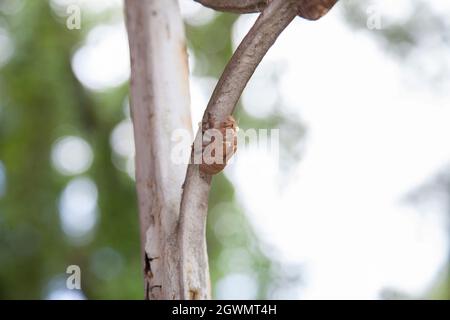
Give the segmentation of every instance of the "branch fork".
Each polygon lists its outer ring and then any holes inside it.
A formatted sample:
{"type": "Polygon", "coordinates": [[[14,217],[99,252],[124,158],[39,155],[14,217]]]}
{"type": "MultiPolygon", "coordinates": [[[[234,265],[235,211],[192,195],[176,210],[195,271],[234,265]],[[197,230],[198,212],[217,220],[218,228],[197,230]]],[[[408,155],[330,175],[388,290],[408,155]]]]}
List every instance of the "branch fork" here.
{"type": "Polygon", "coordinates": [[[131,104],[136,150],[136,184],[138,196],[141,232],[142,256],[146,299],[211,299],[206,237],[206,222],[212,175],[221,171],[236,150],[236,124],[232,116],[239,98],[258,65],[281,33],[297,15],[312,20],[321,18],[338,0],[194,0],[204,5],[218,10],[239,13],[262,12],[231,58],[218,82],[205,111],[201,125],[195,137],[191,158],[191,162],[188,166],[168,161],[172,150],[170,144],[172,130],[182,128],[190,130],[188,71],[185,42],[185,34],[177,0],[125,0],[126,18],[131,57],[131,104]],[[205,160],[204,151],[215,146],[215,151],[206,157],[205,163],[195,163],[196,147],[201,151],[201,161],[205,160]],[[210,139],[203,139],[211,129],[210,139]]]}

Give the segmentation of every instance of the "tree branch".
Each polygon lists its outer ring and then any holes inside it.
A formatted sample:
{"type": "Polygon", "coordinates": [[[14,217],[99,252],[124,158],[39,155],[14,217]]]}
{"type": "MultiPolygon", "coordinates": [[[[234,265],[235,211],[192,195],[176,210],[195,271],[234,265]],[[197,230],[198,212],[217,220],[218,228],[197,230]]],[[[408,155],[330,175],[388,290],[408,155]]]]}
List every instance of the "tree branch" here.
{"type": "MultiPolygon", "coordinates": [[[[193,0],[207,7],[226,12],[239,13],[250,13],[259,12],[265,9],[268,4],[272,0],[193,0]]],[[[298,0],[298,15],[303,18],[310,20],[317,20],[323,16],[336,4],[338,0],[298,0]]]]}
{"type": "Polygon", "coordinates": [[[193,0],[198,2],[207,7],[211,8],[215,10],[236,13],[250,13],[261,12],[266,6],[269,0],[193,0]]]}
{"type": "MultiPolygon", "coordinates": [[[[242,42],[226,67],[212,95],[203,117],[203,123],[207,123],[211,116],[219,122],[225,121],[226,117],[232,114],[239,99],[250,78],[261,61],[281,33],[298,14],[298,0],[272,0],[259,17],[256,22],[242,42]]],[[[178,233],[181,252],[180,271],[181,275],[182,299],[207,299],[211,297],[210,290],[208,262],[206,246],[206,222],[211,176],[201,173],[197,164],[190,164],[187,171],[182,198],[178,233]]],[[[201,145],[203,129],[200,128],[195,139],[194,146],[201,145]]]]}
{"type": "MultiPolygon", "coordinates": [[[[177,165],[171,161],[170,141],[173,130],[183,128],[190,131],[188,72],[184,31],[176,0],[126,0],[125,4],[131,56],[131,101],[136,147],[136,182],[138,194],[141,229],[142,254],[146,299],[207,299],[211,297],[205,232],[211,176],[199,171],[199,166],[193,162],[196,153],[192,152],[190,166],[177,165]],[[184,184],[180,183],[186,172],[184,184]]],[[[310,18],[317,18],[326,13],[337,0],[195,0],[209,6],[237,12],[252,12],[264,9],[254,25],[242,42],[226,67],[214,91],[204,114],[202,124],[207,124],[213,120],[224,124],[233,111],[244,89],[256,68],[281,33],[298,14],[310,18]]],[[[194,145],[202,147],[202,136],[206,126],[202,125],[195,138],[194,145]]]]}

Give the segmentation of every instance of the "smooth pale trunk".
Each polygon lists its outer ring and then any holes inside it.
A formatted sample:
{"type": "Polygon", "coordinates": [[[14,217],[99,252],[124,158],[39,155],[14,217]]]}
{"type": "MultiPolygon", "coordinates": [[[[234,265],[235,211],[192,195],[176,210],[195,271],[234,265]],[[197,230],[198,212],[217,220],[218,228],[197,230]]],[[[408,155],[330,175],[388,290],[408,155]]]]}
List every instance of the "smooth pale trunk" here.
{"type": "Polygon", "coordinates": [[[188,77],[188,67],[184,27],[177,0],[125,0],[125,6],[128,32],[131,54],[131,104],[136,150],[136,178],[141,230],[142,254],[146,299],[180,299],[181,293],[179,253],[176,236],[183,182],[185,177],[187,165],[176,164],[171,160],[172,134],[175,130],[184,129],[192,134],[188,77]]]}

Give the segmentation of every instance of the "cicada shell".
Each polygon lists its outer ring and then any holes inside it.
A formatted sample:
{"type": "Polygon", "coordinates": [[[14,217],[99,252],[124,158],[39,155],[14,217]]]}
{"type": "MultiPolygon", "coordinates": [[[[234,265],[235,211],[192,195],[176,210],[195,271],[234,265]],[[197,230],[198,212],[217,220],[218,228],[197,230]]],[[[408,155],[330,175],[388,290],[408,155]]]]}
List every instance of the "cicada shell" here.
{"type": "Polygon", "coordinates": [[[306,19],[311,20],[317,20],[324,16],[337,2],[339,0],[300,0],[299,3],[299,13],[298,15],[306,19]]]}
{"type": "Polygon", "coordinates": [[[222,171],[226,166],[230,158],[233,156],[237,149],[237,127],[236,122],[232,116],[228,116],[224,122],[220,123],[215,122],[214,119],[210,118],[203,131],[204,137],[202,155],[202,161],[199,167],[200,171],[209,175],[214,175],[222,171]],[[222,154],[217,160],[215,151],[221,149],[222,149],[222,154]],[[214,137],[210,137],[207,132],[212,128],[214,131],[214,137]],[[215,137],[221,138],[216,141],[215,137]]]}

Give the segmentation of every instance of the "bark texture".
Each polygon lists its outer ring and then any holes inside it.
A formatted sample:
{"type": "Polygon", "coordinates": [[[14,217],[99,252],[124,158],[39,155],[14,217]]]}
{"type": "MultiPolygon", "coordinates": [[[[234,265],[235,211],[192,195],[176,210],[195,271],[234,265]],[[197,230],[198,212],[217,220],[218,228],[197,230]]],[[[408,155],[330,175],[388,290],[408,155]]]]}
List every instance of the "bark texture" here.
{"type": "MultiPolygon", "coordinates": [[[[259,12],[265,9],[266,7],[272,0],[194,0],[205,6],[216,10],[237,13],[250,13],[259,12]]],[[[298,14],[299,16],[308,20],[315,20],[319,19],[327,13],[339,0],[296,0],[298,7],[298,14]]]]}
{"type": "Polygon", "coordinates": [[[184,28],[180,14],[177,0],[125,0],[125,6],[131,56],[131,104],[136,150],[136,179],[141,230],[142,256],[146,299],[180,299],[179,254],[176,235],[183,182],[187,165],[178,165],[171,161],[171,135],[176,128],[191,131],[190,103],[188,79],[188,68],[184,28]]]}
{"type": "MultiPolygon", "coordinates": [[[[226,67],[214,91],[203,118],[203,123],[207,123],[212,116],[216,121],[224,122],[228,116],[232,114],[239,99],[245,87],[262,59],[281,33],[297,15],[297,0],[273,0],[261,14],[252,28],[240,45],[226,67]]],[[[205,237],[208,206],[208,199],[211,182],[211,177],[199,171],[199,165],[190,164],[187,171],[180,213],[180,220],[179,237],[181,253],[181,283],[183,299],[205,299],[210,298],[210,290],[208,262],[205,237]]],[[[201,146],[202,140],[202,130],[200,129],[197,134],[194,145],[201,146]]]]}
{"type": "MultiPolygon", "coordinates": [[[[211,176],[199,171],[199,164],[194,164],[195,152],[191,152],[191,165],[176,165],[171,159],[171,135],[175,129],[191,130],[189,106],[188,69],[183,25],[176,0],[125,0],[132,69],[131,84],[131,101],[136,147],[136,175],[141,227],[143,266],[147,299],[211,299],[211,293],[206,242],[206,223],[211,176]]],[[[258,65],[281,33],[299,13],[314,20],[327,12],[337,0],[241,0],[195,0],[208,6],[229,11],[244,12],[262,11],[256,22],[237,49],[221,76],[205,111],[202,122],[206,124],[213,120],[223,123],[232,114],[243,91],[258,65]]],[[[206,126],[202,125],[195,138],[194,145],[197,150],[202,150],[202,132],[206,126]]]]}
{"type": "Polygon", "coordinates": [[[266,6],[269,0],[193,0],[200,3],[205,6],[216,10],[228,12],[239,13],[250,13],[259,12],[263,10],[266,6]]]}

